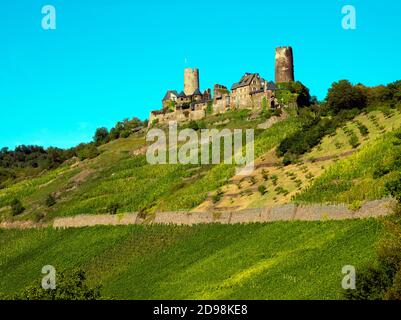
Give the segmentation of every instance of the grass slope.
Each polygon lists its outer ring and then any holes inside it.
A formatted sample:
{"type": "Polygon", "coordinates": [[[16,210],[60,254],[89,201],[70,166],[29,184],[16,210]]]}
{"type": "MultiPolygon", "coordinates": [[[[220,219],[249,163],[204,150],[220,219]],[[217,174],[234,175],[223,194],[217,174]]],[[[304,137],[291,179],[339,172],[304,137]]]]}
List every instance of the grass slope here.
{"type": "MultiPolygon", "coordinates": [[[[107,213],[107,209],[110,204],[118,204],[120,212],[129,212],[141,210],[165,210],[188,209],[193,208],[205,200],[209,192],[218,188],[226,183],[235,172],[235,165],[149,165],[146,161],[145,155],[133,155],[133,151],[141,148],[145,143],[144,137],[133,136],[126,139],[119,139],[101,147],[102,154],[94,159],[63,166],[59,170],[46,172],[39,177],[18,183],[6,189],[0,190],[0,218],[11,220],[11,214],[8,205],[13,198],[19,198],[26,210],[22,215],[13,219],[34,219],[44,214],[47,220],[57,216],[67,216],[80,214],[101,213],[107,213]],[[49,193],[56,195],[57,204],[50,208],[45,207],[45,199],[49,193]]],[[[299,120],[293,116],[265,130],[257,131],[255,141],[255,151],[257,155],[273,147],[287,135],[295,131],[299,125],[299,120]]],[[[232,113],[234,123],[240,125],[237,113],[232,113]]],[[[243,126],[252,124],[244,118],[242,122],[243,126]]]]}
{"type": "Polygon", "coordinates": [[[341,281],[343,276],[341,270],[344,265],[354,265],[357,269],[373,258],[375,244],[382,231],[382,224],[377,220],[365,220],[312,222],[280,222],[269,224],[176,226],[146,226],[100,227],[59,230],[50,229],[26,230],[0,230],[0,291],[8,293],[17,292],[34,280],[41,277],[41,267],[50,263],[59,270],[79,266],[86,270],[92,283],[102,283],[104,296],[127,299],[333,299],[342,297],[341,281]]]}
{"type": "Polygon", "coordinates": [[[347,203],[351,203],[382,198],[386,195],[385,190],[385,183],[399,176],[399,166],[395,164],[399,161],[401,153],[400,139],[395,137],[395,132],[383,135],[375,141],[365,146],[357,152],[345,159],[340,160],[333,165],[314,181],[312,185],[295,197],[295,202],[317,203],[315,202],[347,203]]]}
{"type": "MultiPolygon", "coordinates": [[[[234,210],[259,207],[265,207],[288,203],[293,200],[299,203],[329,202],[340,203],[378,199],[384,196],[384,184],[396,175],[395,171],[377,179],[373,179],[373,173],[380,168],[386,167],[401,151],[399,147],[393,145],[392,132],[400,127],[401,113],[397,110],[390,109],[385,111],[377,110],[360,114],[352,121],[347,122],[342,128],[338,128],[334,134],[325,136],[320,144],[307,153],[301,156],[300,163],[286,166],[281,165],[264,167],[255,170],[250,177],[234,179],[220,188],[220,200],[214,204],[212,196],[195,209],[201,211],[226,210],[230,208],[234,210]],[[355,136],[359,146],[353,147],[350,143],[351,136],[355,136]],[[360,128],[363,124],[366,131],[362,134],[360,128]],[[259,187],[264,188],[265,192],[258,192],[259,187]]],[[[268,145],[260,150],[271,150],[257,159],[256,164],[280,162],[268,145]]]]}

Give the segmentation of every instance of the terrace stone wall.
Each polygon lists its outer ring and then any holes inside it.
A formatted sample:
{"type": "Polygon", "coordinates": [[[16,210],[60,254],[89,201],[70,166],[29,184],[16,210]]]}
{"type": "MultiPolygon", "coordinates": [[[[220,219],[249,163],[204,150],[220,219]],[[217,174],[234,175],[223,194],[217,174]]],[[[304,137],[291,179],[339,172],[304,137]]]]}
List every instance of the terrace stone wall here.
{"type": "Polygon", "coordinates": [[[347,205],[306,205],[302,206],[291,204],[263,208],[249,209],[238,211],[210,212],[193,212],[185,211],[163,212],[157,212],[152,216],[144,218],[136,213],[131,213],[115,215],[81,215],[72,217],[56,218],[53,223],[53,227],[58,228],[81,227],[99,225],[118,225],[141,224],[165,224],[190,225],[212,223],[230,224],[243,223],[262,223],[278,221],[315,221],[338,220],[379,217],[391,214],[396,203],[394,199],[383,199],[367,202],[362,205],[360,209],[356,211],[349,209],[347,205]]]}

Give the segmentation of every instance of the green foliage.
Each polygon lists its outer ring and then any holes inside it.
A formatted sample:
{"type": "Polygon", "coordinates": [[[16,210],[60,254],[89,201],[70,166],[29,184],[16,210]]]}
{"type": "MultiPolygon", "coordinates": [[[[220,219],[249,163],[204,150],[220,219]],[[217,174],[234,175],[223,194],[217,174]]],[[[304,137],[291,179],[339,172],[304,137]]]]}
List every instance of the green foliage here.
{"type": "Polygon", "coordinates": [[[15,216],[21,214],[25,209],[22,204],[20,200],[18,199],[13,199],[10,204],[11,208],[12,215],[15,216]]]}
{"type": "Polygon", "coordinates": [[[213,112],[213,102],[211,101],[210,100],[207,104],[206,113],[207,115],[211,115],[213,112]]]}
{"type": "Polygon", "coordinates": [[[397,179],[395,180],[394,180],[387,182],[385,186],[387,193],[393,197],[399,202],[401,202],[401,179],[397,179]]]}
{"type": "Polygon", "coordinates": [[[82,144],[78,146],[77,147],[77,155],[81,161],[87,159],[92,159],[98,156],[100,153],[97,148],[93,143],[88,143],[90,144],[82,144]]]}
{"type": "Polygon", "coordinates": [[[50,289],[46,290],[42,288],[41,281],[37,281],[32,285],[24,289],[21,294],[17,295],[17,300],[96,300],[101,297],[100,286],[90,287],[87,283],[87,277],[85,271],[77,269],[67,271],[63,271],[56,274],[56,289],[50,289]]]}
{"type": "Polygon", "coordinates": [[[258,188],[258,190],[261,195],[265,195],[267,191],[266,187],[264,185],[260,185],[258,188]]]}
{"type": "Polygon", "coordinates": [[[348,207],[348,209],[352,210],[353,211],[357,211],[361,209],[363,202],[359,200],[356,200],[352,202],[348,207]]]}
{"type": "Polygon", "coordinates": [[[118,203],[110,203],[107,208],[107,212],[112,215],[118,214],[117,213],[117,212],[120,206],[118,203]]]}
{"type": "Polygon", "coordinates": [[[262,171],[262,176],[265,182],[266,181],[269,179],[269,174],[264,168],[262,171]]]}
{"type": "Polygon", "coordinates": [[[285,103],[292,102],[296,102],[299,107],[307,107],[312,104],[312,100],[308,88],[299,81],[283,83],[278,84],[278,87],[283,90],[277,90],[277,97],[279,100],[279,102],[281,98],[285,103]],[[285,91],[291,92],[292,96],[285,93],[285,91]]]}
{"type": "Polygon", "coordinates": [[[401,223],[400,206],[397,206],[394,217],[388,218],[385,222],[385,235],[381,240],[377,249],[377,259],[358,273],[357,277],[356,290],[350,290],[345,293],[345,298],[353,300],[401,300],[401,287],[400,283],[401,269],[401,223]]]}
{"type": "Polygon", "coordinates": [[[109,132],[107,128],[103,127],[97,129],[93,138],[94,143],[98,146],[102,144],[107,143],[109,140],[109,132]]]}
{"type": "Polygon", "coordinates": [[[367,98],[366,94],[363,89],[359,86],[354,86],[347,80],[342,80],[338,82],[334,82],[328,92],[326,99],[326,104],[329,110],[333,111],[335,114],[342,110],[359,109],[364,109],[367,105],[367,98]]]}
{"type": "Polygon", "coordinates": [[[349,139],[349,143],[354,149],[357,148],[360,144],[358,137],[354,132],[352,132],[349,139]]]}
{"type": "Polygon", "coordinates": [[[203,122],[205,121],[199,121],[191,120],[188,125],[187,127],[190,129],[197,131],[201,129],[205,129],[206,127],[205,123],[203,122]]]}
{"type": "Polygon", "coordinates": [[[391,284],[391,280],[388,276],[384,270],[379,267],[373,266],[369,266],[357,273],[357,289],[353,290],[347,290],[345,293],[345,297],[349,300],[382,300],[385,293],[387,289],[391,284]]]}
{"type": "Polygon", "coordinates": [[[223,195],[224,194],[222,190],[218,190],[212,197],[212,202],[215,203],[219,202],[221,199],[223,195]]]}
{"type": "Polygon", "coordinates": [[[49,194],[46,199],[45,201],[45,205],[48,207],[51,207],[55,205],[56,204],[56,200],[54,196],[51,194],[49,194]]]}
{"type": "Polygon", "coordinates": [[[367,127],[363,124],[359,122],[358,121],[357,125],[360,132],[363,137],[366,137],[369,133],[369,131],[367,127]]]}

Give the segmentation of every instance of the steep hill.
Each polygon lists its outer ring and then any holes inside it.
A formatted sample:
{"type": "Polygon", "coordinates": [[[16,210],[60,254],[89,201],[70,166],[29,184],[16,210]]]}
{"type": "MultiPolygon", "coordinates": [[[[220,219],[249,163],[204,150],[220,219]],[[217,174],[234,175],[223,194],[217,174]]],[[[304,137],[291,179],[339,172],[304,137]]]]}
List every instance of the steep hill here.
{"type": "Polygon", "coordinates": [[[379,180],[372,178],[373,171],[393,160],[400,148],[389,139],[394,136],[391,132],[399,127],[401,115],[397,108],[383,111],[375,110],[363,113],[336,130],[333,134],[324,137],[321,143],[308,152],[302,155],[297,163],[284,166],[275,153],[276,146],[286,137],[298,131],[304,121],[291,112],[287,118],[276,123],[272,122],[267,129],[260,129],[268,118],[254,117],[247,110],[208,117],[201,125],[205,127],[232,128],[255,128],[256,169],[249,177],[236,177],[234,165],[149,165],[145,156],[145,135],[137,134],[116,140],[99,147],[100,155],[93,159],[69,161],[57,169],[44,172],[37,177],[21,181],[0,191],[0,217],[4,220],[23,220],[48,221],[57,216],[65,216],[96,213],[109,213],[113,209],[121,213],[138,211],[147,212],[189,209],[196,211],[206,211],[235,210],[288,203],[292,201],[301,202],[341,202],[350,203],[384,197],[384,184],[396,174],[387,171],[379,180]],[[21,214],[13,217],[9,205],[13,199],[19,199],[26,210],[21,214]],[[53,195],[56,203],[50,207],[46,205],[46,197],[53,195]],[[346,181],[339,183],[338,174],[346,175],[346,181]],[[345,167],[353,171],[353,176],[347,175],[345,167]],[[366,167],[365,172],[354,166],[366,167]]]}

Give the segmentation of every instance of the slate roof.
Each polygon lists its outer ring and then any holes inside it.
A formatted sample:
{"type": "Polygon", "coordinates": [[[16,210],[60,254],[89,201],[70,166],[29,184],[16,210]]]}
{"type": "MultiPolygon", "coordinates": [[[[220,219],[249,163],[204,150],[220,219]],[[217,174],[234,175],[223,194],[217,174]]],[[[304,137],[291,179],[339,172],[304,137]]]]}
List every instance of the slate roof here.
{"type": "Polygon", "coordinates": [[[202,95],[202,94],[199,89],[196,89],[193,94],[194,95],[202,95]]]}
{"type": "Polygon", "coordinates": [[[268,81],[267,90],[276,91],[277,89],[277,87],[275,83],[271,81],[269,83],[268,81]]]}
{"type": "Polygon", "coordinates": [[[231,88],[231,90],[233,90],[242,87],[248,86],[250,85],[252,81],[255,76],[258,76],[258,74],[246,73],[244,75],[239,82],[233,84],[231,88]]]}
{"type": "Polygon", "coordinates": [[[178,96],[178,92],[174,90],[168,90],[165,95],[163,99],[163,101],[170,100],[171,96],[171,94],[173,94],[177,96],[178,96]]]}

